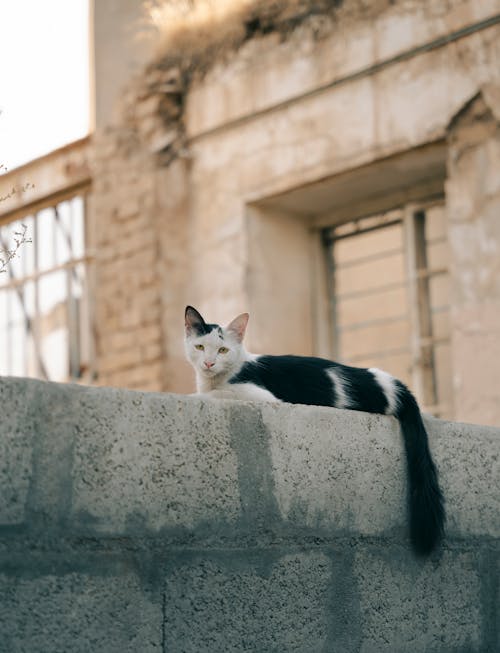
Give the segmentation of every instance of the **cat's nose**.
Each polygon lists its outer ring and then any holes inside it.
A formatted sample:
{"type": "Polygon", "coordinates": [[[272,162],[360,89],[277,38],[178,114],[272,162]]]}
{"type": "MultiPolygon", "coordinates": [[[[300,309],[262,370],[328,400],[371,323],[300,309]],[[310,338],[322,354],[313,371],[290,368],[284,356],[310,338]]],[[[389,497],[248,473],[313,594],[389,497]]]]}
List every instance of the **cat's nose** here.
{"type": "Polygon", "coordinates": [[[213,367],[215,363],[214,362],[210,362],[206,361],[204,363],[208,370],[209,369],[213,367]]]}

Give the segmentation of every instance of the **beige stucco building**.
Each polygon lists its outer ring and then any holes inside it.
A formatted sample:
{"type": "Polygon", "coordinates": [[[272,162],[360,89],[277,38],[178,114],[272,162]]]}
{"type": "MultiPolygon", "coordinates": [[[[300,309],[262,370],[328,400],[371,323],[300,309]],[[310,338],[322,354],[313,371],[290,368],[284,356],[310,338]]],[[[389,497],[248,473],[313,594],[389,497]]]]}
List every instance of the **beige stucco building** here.
{"type": "MultiPolygon", "coordinates": [[[[247,346],[256,352],[311,354],[335,358],[355,365],[383,367],[411,385],[426,410],[447,418],[496,425],[500,424],[500,14],[495,0],[412,1],[363,3],[346,0],[327,10],[296,15],[257,16],[238,43],[217,43],[217,29],[200,68],[196,53],[180,59],[166,49],[160,59],[151,59],[131,37],[141,2],[96,2],[94,39],[96,128],[89,138],[11,173],[9,183],[29,177],[36,187],[1,204],[1,225],[52,210],[55,235],[71,207],[85,224],[85,248],[50,267],[52,275],[64,270],[67,293],[43,313],[39,305],[20,317],[24,330],[31,323],[31,367],[4,369],[7,373],[49,374],[53,350],[44,343],[57,329],[62,333],[56,349],[67,348],[66,362],[53,377],[152,390],[183,392],[194,390],[193,375],[182,354],[184,305],[194,304],[211,321],[228,321],[244,310],[251,314],[247,346]]],[[[15,270],[9,288],[16,302],[26,282],[38,288],[47,276],[34,262],[31,270],[15,270]]]]}

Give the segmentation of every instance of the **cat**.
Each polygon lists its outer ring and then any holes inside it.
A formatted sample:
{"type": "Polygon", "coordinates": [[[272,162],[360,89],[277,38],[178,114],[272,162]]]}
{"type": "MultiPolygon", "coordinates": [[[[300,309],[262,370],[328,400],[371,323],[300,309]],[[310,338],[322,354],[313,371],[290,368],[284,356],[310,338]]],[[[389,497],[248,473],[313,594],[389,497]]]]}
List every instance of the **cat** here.
{"type": "Polygon", "coordinates": [[[438,482],[437,471],[429,449],[427,434],[416,399],[404,384],[386,372],[375,368],[357,368],[320,358],[289,355],[254,355],[246,351],[243,341],[249,317],[248,313],[241,314],[225,327],[207,323],[195,308],[187,306],[185,312],[185,347],[187,358],[196,371],[197,390],[212,397],[259,401],[276,401],[332,407],[392,415],[398,419],[403,436],[409,480],[410,541],[417,554],[426,555],[436,548],[443,535],[445,519],[444,498],[438,482]]]}

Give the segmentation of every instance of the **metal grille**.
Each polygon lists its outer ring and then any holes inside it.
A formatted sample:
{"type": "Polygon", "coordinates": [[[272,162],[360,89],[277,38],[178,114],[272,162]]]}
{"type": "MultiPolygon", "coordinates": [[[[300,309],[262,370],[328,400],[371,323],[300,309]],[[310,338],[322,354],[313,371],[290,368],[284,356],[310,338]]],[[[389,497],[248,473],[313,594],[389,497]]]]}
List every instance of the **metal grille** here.
{"type": "Polygon", "coordinates": [[[445,213],[441,203],[424,207],[410,206],[381,215],[371,216],[327,229],[324,233],[330,272],[330,293],[334,330],[332,341],[334,356],[345,363],[363,367],[381,367],[401,379],[412,388],[426,411],[442,417],[451,417],[451,373],[449,331],[449,296],[448,254],[445,226],[445,213]]]}
{"type": "Polygon", "coordinates": [[[0,275],[0,374],[35,377],[57,381],[75,380],[92,377],[93,355],[89,301],[89,285],[88,268],[90,259],[85,252],[85,195],[79,195],[0,227],[0,249],[12,248],[14,233],[25,225],[32,242],[23,244],[16,257],[9,261],[6,272],[0,275]]]}

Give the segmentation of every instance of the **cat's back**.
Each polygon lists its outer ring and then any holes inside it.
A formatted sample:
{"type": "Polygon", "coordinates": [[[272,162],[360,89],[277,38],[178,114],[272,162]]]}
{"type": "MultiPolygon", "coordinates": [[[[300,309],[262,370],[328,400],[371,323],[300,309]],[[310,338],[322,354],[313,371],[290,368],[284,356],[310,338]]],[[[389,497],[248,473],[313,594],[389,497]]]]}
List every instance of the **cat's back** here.
{"type": "Polygon", "coordinates": [[[340,367],[337,363],[323,358],[289,355],[262,355],[244,363],[238,372],[228,382],[232,384],[239,383],[252,383],[268,390],[277,398],[285,402],[332,406],[332,382],[328,373],[340,367]]]}

